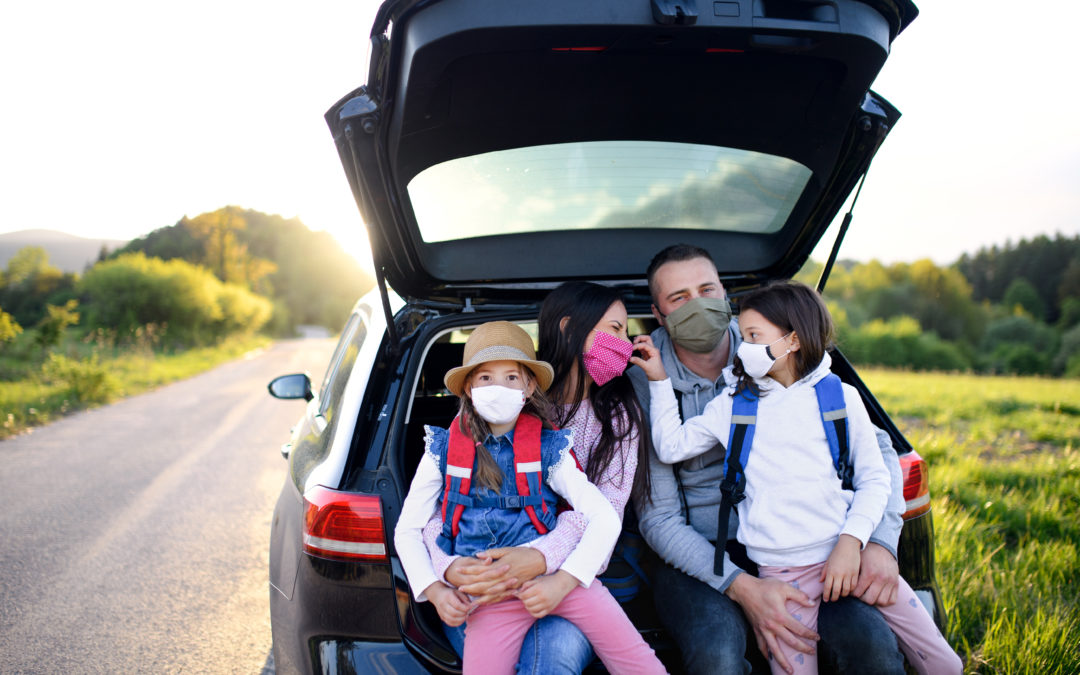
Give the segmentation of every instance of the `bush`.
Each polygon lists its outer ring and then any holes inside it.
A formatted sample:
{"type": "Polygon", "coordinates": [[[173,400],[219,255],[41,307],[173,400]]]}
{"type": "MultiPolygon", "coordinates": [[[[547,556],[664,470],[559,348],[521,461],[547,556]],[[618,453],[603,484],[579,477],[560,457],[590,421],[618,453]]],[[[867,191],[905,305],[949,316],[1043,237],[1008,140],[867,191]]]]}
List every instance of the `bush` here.
{"type": "Polygon", "coordinates": [[[1035,375],[1048,373],[1050,369],[1050,360],[1046,355],[1037,351],[1031,345],[1015,343],[1006,343],[998,346],[992,354],[990,368],[995,373],[1005,373],[1021,375],[1035,375]]]}
{"type": "Polygon", "coordinates": [[[1076,377],[1080,378],[1080,353],[1075,354],[1068,360],[1064,374],[1068,377],[1076,377]]]}
{"type": "Polygon", "coordinates": [[[971,368],[971,359],[957,345],[943,340],[934,333],[923,333],[918,321],[907,315],[887,320],[875,319],[856,329],[846,329],[841,341],[845,354],[854,362],[860,364],[907,368],[919,370],[965,370],[971,368]]]}
{"type": "Polygon", "coordinates": [[[1080,325],[1080,298],[1069,297],[1062,302],[1061,311],[1058,323],[1059,327],[1066,330],[1075,326],[1080,325]]]}
{"type": "Polygon", "coordinates": [[[1057,374],[1067,373],[1069,366],[1080,354],[1080,324],[1066,331],[1062,336],[1060,347],[1052,363],[1053,372],[1057,374]]]}
{"type": "Polygon", "coordinates": [[[118,381],[101,365],[96,354],[88,359],[79,361],[52,352],[42,367],[42,374],[48,382],[65,384],[70,390],[72,398],[82,403],[106,403],[117,395],[120,389],[118,381]]]}
{"type": "Polygon", "coordinates": [[[271,311],[269,301],[238,286],[222,283],[208,270],[179,259],[164,261],[135,252],[96,265],[82,278],[81,289],[89,299],[91,327],[114,328],[123,333],[132,334],[138,327],[150,324],[168,325],[168,339],[173,342],[192,344],[206,344],[236,332],[253,332],[265,325],[271,311]]]}
{"type": "Polygon", "coordinates": [[[222,316],[217,328],[222,336],[237,333],[252,333],[263,327],[270,318],[273,308],[272,303],[266,298],[255,295],[239,286],[232,284],[222,284],[217,297],[222,316]]]}
{"type": "Polygon", "coordinates": [[[1034,351],[1044,353],[1053,353],[1056,339],[1053,329],[1044,323],[1036,321],[1026,316],[1008,316],[994,320],[988,326],[979,346],[984,353],[995,353],[1000,345],[1029,345],[1034,351]]]}

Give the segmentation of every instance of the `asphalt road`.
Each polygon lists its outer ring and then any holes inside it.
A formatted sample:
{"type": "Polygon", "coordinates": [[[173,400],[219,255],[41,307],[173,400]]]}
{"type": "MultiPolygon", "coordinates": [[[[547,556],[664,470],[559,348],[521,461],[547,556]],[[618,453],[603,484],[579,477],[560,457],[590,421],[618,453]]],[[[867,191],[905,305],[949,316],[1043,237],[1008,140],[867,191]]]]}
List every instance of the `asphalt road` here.
{"type": "Polygon", "coordinates": [[[0,673],[260,673],[272,663],[267,580],[267,553],[272,509],[285,478],[286,464],[278,450],[303,410],[303,402],[272,399],[265,384],[276,375],[307,370],[318,386],[333,348],[331,339],[285,341],[199,376],[102,408],[77,414],[0,444],[0,673]]]}

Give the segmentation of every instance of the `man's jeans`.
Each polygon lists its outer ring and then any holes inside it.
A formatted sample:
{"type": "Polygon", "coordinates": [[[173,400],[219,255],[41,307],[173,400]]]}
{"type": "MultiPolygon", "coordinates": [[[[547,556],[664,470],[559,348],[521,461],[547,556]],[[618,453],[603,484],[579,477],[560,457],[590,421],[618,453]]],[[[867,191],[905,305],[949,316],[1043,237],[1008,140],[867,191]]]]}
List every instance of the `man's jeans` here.
{"type": "MultiPolygon", "coordinates": [[[[768,664],[758,649],[752,630],[738,605],[725,594],[667,565],[657,568],[653,587],[654,599],[660,618],[668,632],[679,646],[687,673],[730,674],[769,673],[768,664]]],[[[819,633],[822,639],[818,646],[821,673],[847,673],[904,674],[904,661],[894,635],[877,610],[854,598],[848,597],[834,603],[822,603],[819,616],[819,633]]]]}
{"type": "MultiPolygon", "coordinates": [[[[518,666],[518,673],[522,675],[578,675],[594,660],[594,653],[590,644],[583,633],[572,622],[557,616],[548,616],[537,621],[527,633],[522,647],[521,656],[518,666]]],[[[456,652],[461,656],[464,652],[464,624],[458,627],[449,627],[444,624],[444,630],[456,652]]]]}

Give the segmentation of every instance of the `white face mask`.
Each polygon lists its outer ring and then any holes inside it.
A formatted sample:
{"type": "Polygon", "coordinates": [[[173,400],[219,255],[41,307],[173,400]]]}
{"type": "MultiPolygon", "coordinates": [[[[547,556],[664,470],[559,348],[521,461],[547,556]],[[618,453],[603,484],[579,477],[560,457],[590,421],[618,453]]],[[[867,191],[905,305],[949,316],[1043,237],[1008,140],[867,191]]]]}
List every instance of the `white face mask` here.
{"type": "Polygon", "coordinates": [[[473,405],[480,417],[490,424],[499,425],[510,423],[516,419],[524,405],[526,400],[525,391],[497,385],[489,385],[481,387],[472,387],[470,395],[473,405]]]}
{"type": "Polygon", "coordinates": [[[767,375],[776,361],[792,352],[790,348],[778,357],[774,357],[769,347],[791,335],[790,333],[770,343],[766,344],[755,344],[743,341],[737,349],[737,355],[742,362],[743,368],[747,375],[753,378],[760,378],[767,375]]]}

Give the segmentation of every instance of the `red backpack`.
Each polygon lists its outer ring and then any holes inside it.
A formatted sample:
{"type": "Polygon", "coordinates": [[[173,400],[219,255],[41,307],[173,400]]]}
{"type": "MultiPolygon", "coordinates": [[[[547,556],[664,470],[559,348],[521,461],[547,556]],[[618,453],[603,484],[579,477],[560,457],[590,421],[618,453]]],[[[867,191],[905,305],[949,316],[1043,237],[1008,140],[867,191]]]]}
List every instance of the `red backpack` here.
{"type": "Polygon", "coordinates": [[[542,423],[540,419],[528,413],[521,413],[516,423],[513,437],[516,495],[487,497],[470,497],[469,492],[477,445],[482,445],[461,431],[460,418],[456,417],[450,426],[442,510],[443,524],[443,535],[453,542],[458,534],[460,520],[465,508],[475,506],[509,508],[524,508],[539,534],[546,534],[550,528],[543,521],[552,522],[554,518],[543,499],[541,491],[542,484],[541,437],[542,423]],[[448,517],[447,509],[448,504],[455,505],[448,517]],[[538,505],[541,510],[542,516],[535,511],[538,505]]]}

